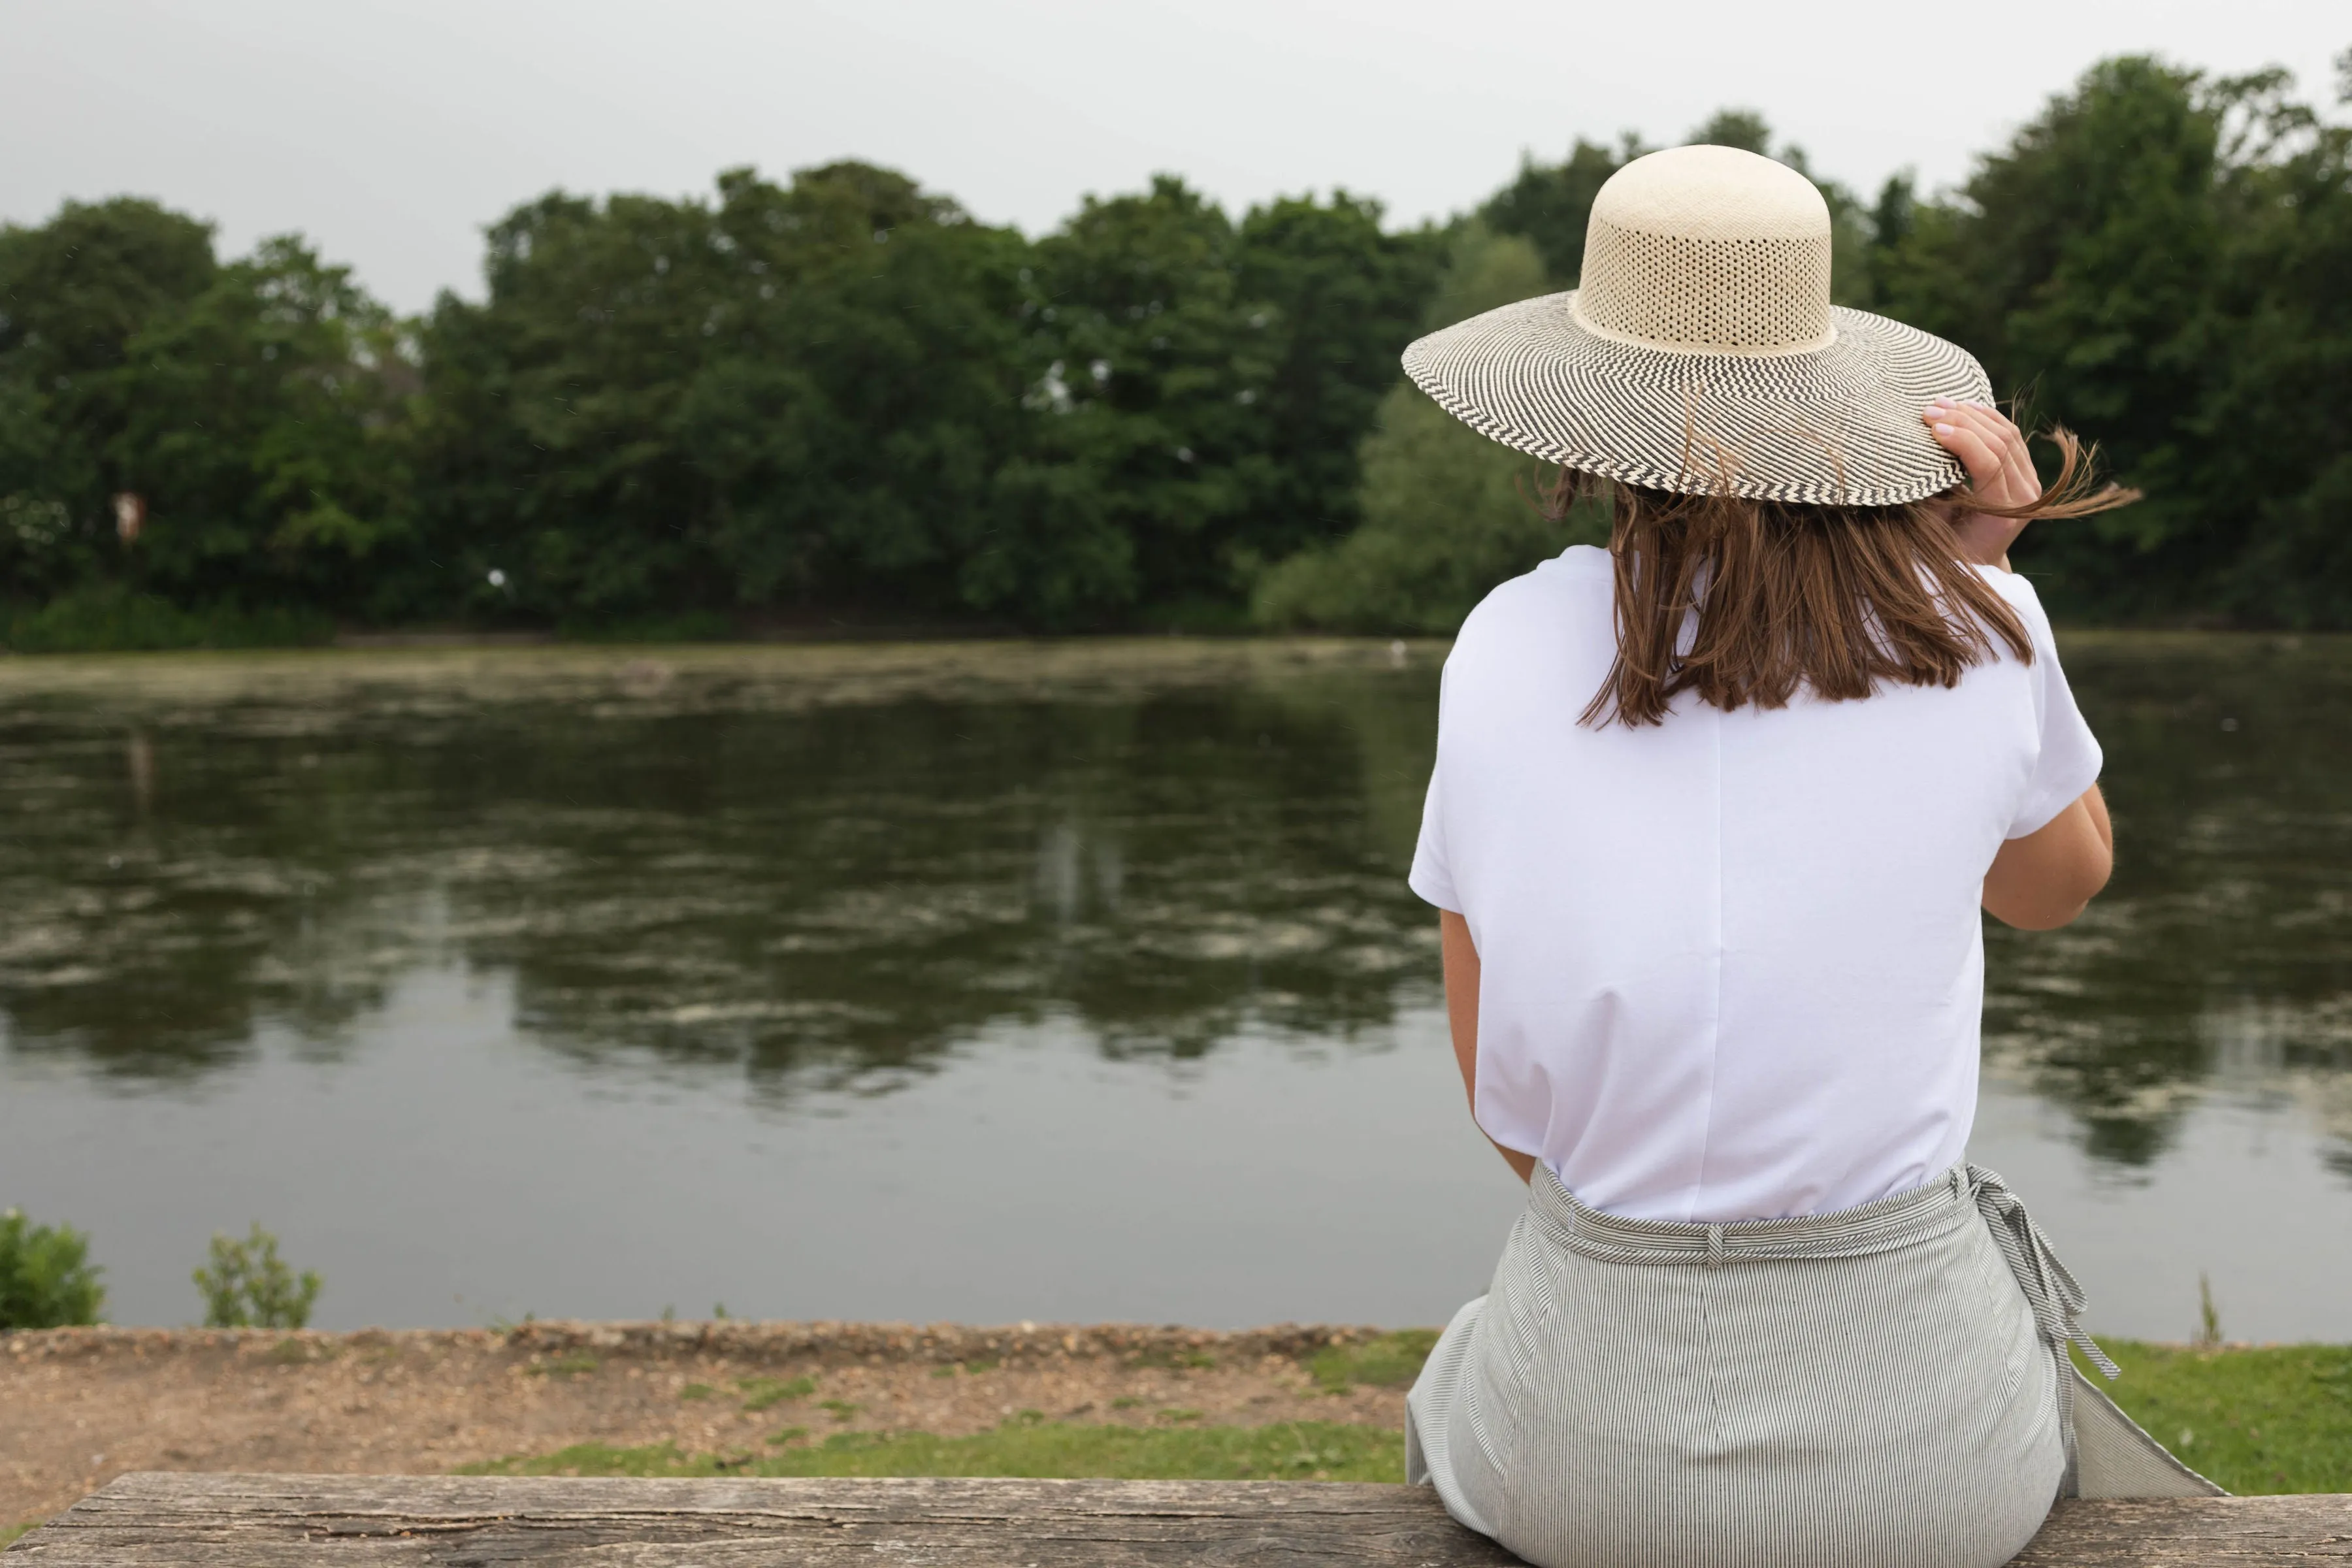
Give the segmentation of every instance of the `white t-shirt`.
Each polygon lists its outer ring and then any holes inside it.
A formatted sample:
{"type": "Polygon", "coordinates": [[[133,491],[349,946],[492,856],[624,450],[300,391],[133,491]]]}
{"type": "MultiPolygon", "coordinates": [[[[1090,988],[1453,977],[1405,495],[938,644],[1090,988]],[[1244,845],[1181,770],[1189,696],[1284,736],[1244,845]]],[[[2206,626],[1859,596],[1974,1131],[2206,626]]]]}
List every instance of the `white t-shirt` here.
{"type": "Polygon", "coordinates": [[[1614,657],[1611,561],[1603,550],[1581,545],[1493,591],[1466,620],[1444,666],[1437,754],[1410,884],[1423,900],[1465,915],[1482,962],[1475,1115],[1503,1147],[1536,1155],[1589,1205],[1622,1215],[1708,1224],[1828,1212],[1903,1193],[1934,1178],[1962,1156],[1976,1110],[1982,978],[1981,882],[2002,841],[2041,828],[2096,780],[2102,754],[2070,695],[2039,600],[2023,577],[1985,570],[2031,632],[2036,658],[2023,666],[2000,645],[1954,688],[1887,686],[1867,700],[1723,712],[1684,692],[1660,727],[1579,724],[1614,657]]]}

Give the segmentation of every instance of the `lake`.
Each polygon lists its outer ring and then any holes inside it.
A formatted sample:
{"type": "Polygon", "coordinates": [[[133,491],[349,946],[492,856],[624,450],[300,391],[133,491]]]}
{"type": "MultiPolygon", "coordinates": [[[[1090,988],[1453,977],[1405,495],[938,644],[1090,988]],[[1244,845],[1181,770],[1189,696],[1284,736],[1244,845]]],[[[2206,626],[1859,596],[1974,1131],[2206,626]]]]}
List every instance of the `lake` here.
{"type": "MultiPolygon", "coordinates": [[[[327,1283],[315,1321],[328,1328],[658,1314],[925,1320],[1438,1323],[1484,1284],[1521,1192],[1468,1122],[1444,1039],[1433,916],[1402,885],[1432,746],[1440,643],[1138,639],[1037,643],[407,650],[0,661],[0,1203],[90,1232],[116,1322],[190,1321],[207,1237],[260,1220],[327,1283]]],[[[2201,1274],[2231,1338],[2352,1340],[2352,639],[2105,634],[2066,639],[2069,672],[2103,741],[2122,860],[2114,886],[2074,928],[2040,936],[1990,931],[1985,1094],[1972,1155],[2011,1179],[2087,1287],[2094,1331],[2181,1340],[2196,1330],[2201,1274]]]]}

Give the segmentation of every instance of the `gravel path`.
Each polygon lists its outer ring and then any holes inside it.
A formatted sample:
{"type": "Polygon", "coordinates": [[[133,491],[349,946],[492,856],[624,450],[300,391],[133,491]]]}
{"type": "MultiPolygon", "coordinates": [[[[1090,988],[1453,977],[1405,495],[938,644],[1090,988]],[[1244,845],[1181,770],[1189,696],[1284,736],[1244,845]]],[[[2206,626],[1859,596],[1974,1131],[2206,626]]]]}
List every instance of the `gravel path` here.
{"type": "Polygon", "coordinates": [[[310,1331],[87,1329],[0,1333],[0,1527],[52,1514],[123,1471],[145,1469],[434,1473],[509,1455],[542,1453],[588,1440],[627,1447],[671,1440],[687,1452],[751,1451],[782,1427],[974,1434],[1025,1410],[1056,1420],[1146,1425],[1176,1417],[1224,1426],[1317,1418],[1402,1428],[1402,1391],[1356,1386],[1337,1394],[1318,1387],[1303,1364],[1320,1349],[1376,1339],[1380,1330],[1293,1326],[1234,1333],[1121,1326],[1003,1328],[725,1322],[528,1323],[512,1330],[310,1331]]]}

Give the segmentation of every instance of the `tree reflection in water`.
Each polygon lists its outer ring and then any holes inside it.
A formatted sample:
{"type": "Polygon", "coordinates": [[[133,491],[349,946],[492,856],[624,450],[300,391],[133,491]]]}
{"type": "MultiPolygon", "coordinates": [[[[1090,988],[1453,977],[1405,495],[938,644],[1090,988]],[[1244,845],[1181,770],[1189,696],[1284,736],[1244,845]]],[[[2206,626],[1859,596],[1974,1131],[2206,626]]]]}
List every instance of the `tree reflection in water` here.
{"type": "MultiPolygon", "coordinates": [[[[1399,1008],[1434,999],[1433,922],[1402,884],[1431,748],[1437,647],[1392,668],[1384,644],[1118,644],[399,657],[14,663],[0,679],[0,886],[7,900],[0,980],[10,1050],[68,1057],[131,1080],[197,1077],[233,1065],[271,1023],[331,1058],[404,973],[447,962],[512,974],[521,1032],[587,1066],[621,1050],[749,1073],[761,1093],[887,1083],[976,1039],[1066,1016],[1113,1058],[1205,1056],[1245,1028],[1315,1041],[1372,1042],[1399,1008]]],[[[2352,644],[2321,639],[2105,636],[2071,640],[2070,672],[2104,739],[2123,854],[2116,886],[2074,929],[2047,936],[1990,933],[1987,1066],[2070,1109],[2094,1154],[2125,1168],[2153,1161],[2192,1100],[2215,1089],[2298,1098],[2352,1145],[2352,644]]]]}

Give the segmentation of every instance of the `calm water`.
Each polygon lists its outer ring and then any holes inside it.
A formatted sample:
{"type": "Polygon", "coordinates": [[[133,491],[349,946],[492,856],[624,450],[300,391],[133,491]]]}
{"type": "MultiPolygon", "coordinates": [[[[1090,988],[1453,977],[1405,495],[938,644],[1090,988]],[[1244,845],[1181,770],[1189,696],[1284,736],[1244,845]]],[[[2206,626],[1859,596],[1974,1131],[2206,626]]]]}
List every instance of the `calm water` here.
{"type": "MultiPolygon", "coordinates": [[[[260,1218],[327,1281],[319,1320],[329,1326],[660,1313],[917,1319],[1437,1322],[1483,1282],[1519,1191],[1467,1124],[1444,1041],[1432,916],[1402,885],[1430,754],[1439,647],[1154,643],[327,655],[0,662],[0,1201],[92,1232],[117,1321],[186,1321],[206,1236],[260,1218]]],[[[1985,1103],[1974,1152],[2024,1192],[2090,1289],[2095,1329],[2179,1339],[2194,1329],[2202,1271],[2232,1337],[2352,1339],[2352,642],[2103,637],[2070,642],[2069,668],[2104,740],[2124,860],[2114,889],[2066,932],[1991,936],[1985,1103]]]]}

